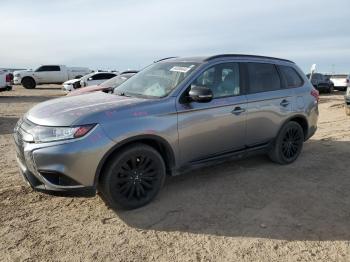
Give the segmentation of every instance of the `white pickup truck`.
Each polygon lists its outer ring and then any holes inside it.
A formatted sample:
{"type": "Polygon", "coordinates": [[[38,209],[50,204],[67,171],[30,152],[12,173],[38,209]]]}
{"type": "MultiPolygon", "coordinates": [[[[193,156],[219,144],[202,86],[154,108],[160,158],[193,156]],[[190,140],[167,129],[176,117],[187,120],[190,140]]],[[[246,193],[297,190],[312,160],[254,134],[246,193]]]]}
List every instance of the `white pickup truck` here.
{"type": "Polygon", "coordinates": [[[36,85],[43,84],[61,84],[69,79],[80,78],[85,75],[93,71],[84,67],[67,67],[63,65],[42,65],[35,70],[15,71],[14,74],[14,84],[21,84],[28,89],[32,89],[36,87],[36,85]]]}
{"type": "Polygon", "coordinates": [[[9,73],[4,71],[0,71],[0,91],[8,91],[12,89],[11,84],[11,78],[9,73]]]}

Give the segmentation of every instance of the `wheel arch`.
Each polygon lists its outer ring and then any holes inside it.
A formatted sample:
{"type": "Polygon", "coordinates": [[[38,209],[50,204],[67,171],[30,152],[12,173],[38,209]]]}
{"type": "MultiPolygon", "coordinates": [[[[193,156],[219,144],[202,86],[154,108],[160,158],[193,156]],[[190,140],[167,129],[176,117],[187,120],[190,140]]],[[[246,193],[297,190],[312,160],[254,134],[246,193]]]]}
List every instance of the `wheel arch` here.
{"type": "Polygon", "coordinates": [[[304,140],[306,140],[308,136],[309,125],[307,119],[304,115],[299,114],[290,117],[284,121],[279,130],[280,133],[280,131],[286,123],[293,121],[296,122],[302,127],[304,136],[304,140]]]}
{"type": "Polygon", "coordinates": [[[21,85],[24,86],[23,83],[24,80],[26,79],[30,79],[34,81],[34,88],[37,84],[37,83],[34,77],[32,76],[24,76],[21,80],[21,85]]]}
{"type": "Polygon", "coordinates": [[[36,84],[36,81],[34,77],[32,76],[25,76],[21,79],[21,83],[22,83],[24,79],[32,79],[36,84]]]}
{"type": "Polygon", "coordinates": [[[172,148],[168,142],[163,138],[156,135],[139,135],[125,140],[115,145],[104,155],[99,164],[96,171],[94,182],[95,187],[99,182],[104,168],[111,159],[121,150],[131,145],[131,144],[140,143],[145,144],[150,146],[159,152],[163,158],[166,166],[167,175],[171,175],[173,170],[175,166],[175,154],[172,148]]]}

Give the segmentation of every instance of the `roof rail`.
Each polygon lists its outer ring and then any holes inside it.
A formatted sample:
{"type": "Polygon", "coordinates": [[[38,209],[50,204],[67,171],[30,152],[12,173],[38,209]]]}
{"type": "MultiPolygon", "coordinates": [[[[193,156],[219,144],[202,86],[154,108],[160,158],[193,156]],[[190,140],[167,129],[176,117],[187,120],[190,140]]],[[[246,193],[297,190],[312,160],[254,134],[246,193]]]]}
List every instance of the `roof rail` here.
{"type": "Polygon", "coordinates": [[[284,61],[293,63],[295,62],[285,59],[277,58],[273,57],[263,56],[256,55],[238,54],[219,54],[221,55],[217,55],[211,56],[205,59],[204,61],[208,61],[219,58],[230,57],[240,57],[257,58],[270,59],[284,61]]]}
{"type": "Polygon", "coordinates": [[[168,57],[164,58],[154,61],[154,63],[155,63],[165,60],[174,58],[178,58],[174,56],[171,57],[168,57]]]}

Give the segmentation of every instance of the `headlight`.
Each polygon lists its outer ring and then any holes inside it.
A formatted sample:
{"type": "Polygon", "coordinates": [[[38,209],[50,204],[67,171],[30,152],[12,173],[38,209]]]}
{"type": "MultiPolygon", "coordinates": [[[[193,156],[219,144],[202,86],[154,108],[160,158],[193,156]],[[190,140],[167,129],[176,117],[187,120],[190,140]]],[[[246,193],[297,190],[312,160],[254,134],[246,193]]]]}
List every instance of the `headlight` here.
{"type": "Polygon", "coordinates": [[[18,73],[13,76],[15,77],[20,77],[20,74],[18,73]]]}
{"type": "MultiPolygon", "coordinates": [[[[54,127],[40,126],[36,126],[28,131],[31,135],[31,141],[26,141],[29,142],[39,143],[50,142],[79,138],[85,136],[95,125],[96,124],[92,124],[90,125],[86,125],[70,127],[54,127]]],[[[30,136],[27,137],[30,138],[30,136]]]]}

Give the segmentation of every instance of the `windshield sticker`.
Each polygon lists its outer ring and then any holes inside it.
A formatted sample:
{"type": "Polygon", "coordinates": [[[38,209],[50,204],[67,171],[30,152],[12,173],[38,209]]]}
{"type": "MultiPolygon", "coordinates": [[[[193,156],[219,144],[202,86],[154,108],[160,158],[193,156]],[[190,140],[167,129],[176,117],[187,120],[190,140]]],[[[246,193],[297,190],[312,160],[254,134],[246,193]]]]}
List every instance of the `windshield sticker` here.
{"type": "Polygon", "coordinates": [[[190,70],[191,70],[192,67],[187,67],[175,66],[171,68],[170,71],[177,72],[186,73],[190,70]]]}

